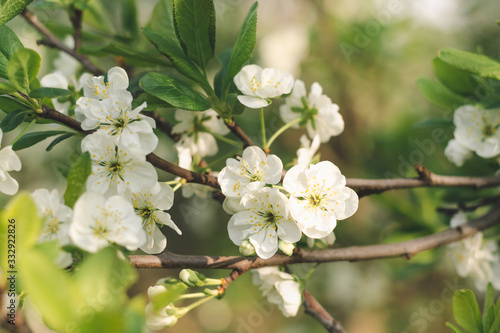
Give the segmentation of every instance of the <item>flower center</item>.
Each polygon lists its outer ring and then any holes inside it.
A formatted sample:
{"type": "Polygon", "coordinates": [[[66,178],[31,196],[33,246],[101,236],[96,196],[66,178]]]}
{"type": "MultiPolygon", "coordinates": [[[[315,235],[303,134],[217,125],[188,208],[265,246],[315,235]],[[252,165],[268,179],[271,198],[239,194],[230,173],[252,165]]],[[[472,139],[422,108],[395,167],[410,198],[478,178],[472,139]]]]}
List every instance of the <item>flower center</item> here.
{"type": "Polygon", "coordinates": [[[487,138],[493,136],[495,134],[496,128],[495,126],[489,124],[483,127],[483,135],[487,138]]]}

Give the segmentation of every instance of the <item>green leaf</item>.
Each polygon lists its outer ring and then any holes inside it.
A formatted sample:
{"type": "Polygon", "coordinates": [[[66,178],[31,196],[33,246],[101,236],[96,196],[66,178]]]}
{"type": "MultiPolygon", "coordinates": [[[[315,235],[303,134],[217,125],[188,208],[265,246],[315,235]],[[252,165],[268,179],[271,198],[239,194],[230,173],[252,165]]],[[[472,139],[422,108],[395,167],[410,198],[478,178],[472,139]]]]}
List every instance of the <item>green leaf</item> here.
{"type": "Polygon", "coordinates": [[[78,311],[82,309],[82,299],[80,291],[75,288],[75,284],[71,278],[67,273],[56,266],[52,257],[48,252],[52,250],[48,246],[56,244],[53,242],[38,244],[35,248],[25,252],[20,261],[18,275],[21,287],[29,296],[31,301],[40,312],[45,322],[53,329],[59,331],[67,331],[68,325],[77,321],[78,317],[78,311]]]}
{"type": "Polygon", "coordinates": [[[51,151],[54,147],[54,146],[63,141],[75,135],[77,133],[68,133],[60,136],[53,140],[46,149],[46,151],[51,151]]]}
{"type": "Polygon", "coordinates": [[[0,96],[0,109],[6,113],[10,113],[14,111],[21,110],[23,110],[28,111],[33,109],[29,106],[25,104],[18,99],[16,99],[6,96],[0,96]]]}
{"type": "Polygon", "coordinates": [[[16,151],[27,148],[36,144],[52,136],[63,134],[70,133],[65,131],[42,131],[38,132],[31,132],[24,135],[15,142],[12,148],[16,151]]]}
{"type": "Polygon", "coordinates": [[[155,5],[150,21],[146,26],[147,27],[157,31],[163,36],[167,39],[175,41],[179,48],[180,49],[175,32],[173,22],[173,7],[172,0],[161,0],[155,5]]]}
{"type": "Polygon", "coordinates": [[[139,106],[146,101],[147,105],[144,109],[142,110],[144,111],[154,111],[159,108],[173,108],[173,106],[166,102],[152,95],[147,93],[143,93],[136,98],[132,101],[132,108],[135,108],[139,106]]]}
{"type": "MultiPolygon", "coordinates": [[[[16,91],[15,87],[14,87],[9,84],[4,82],[0,82],[0,95],[3,94],[8,94],[16,91]]],[[[0,57],[1,59],[1,54],[0,57]]]]}
{"type": "Polygon", "coordinates": [[[18,127],[23,121],[26,115],[26,111],[24,110],[17,110],[7,114],[2,120],[0,123],[0,127],[4,133],[10,132],[11,131],[18,127]]]}
{"type": "Polygon", "coordinates": [[[48,87],[42,87],[35,89],[30,92],[30,97],[35,98],[53,98],[62,96],[66,96],[71,94],[71,91],[64,89],[48,87]]]}
{"type": "Polygon", "coordinates": [[[157,48],[160,53],[164,55],[170,60],[177,71],[189,78],[205,86],[209,86],[205,76],[195,64],[191,60],[187,59],[176,40],[163,35],[158,31],[148,28],[144,28],[143,33],[153,45],[157,48]]]}
{"type": "Polygon", "coordinates": [[[136,0],[123,0],[122,7],[122,25],[124,29],[131,37],[136,38],[138,35],[138,24],[136,0]]]}
{"type": "Polygon", "coordinates": [[[487,311],[484,311],[483,316],[483,324],[484,332],[489,332],[491,327],[494,322],[495,318],[495,309],[494,305],[491,305],[487,311]]]}
{"type": "Polygon", "coordinates": [[[83,296],[87,297],[86,302],[90,307],[103,307],[114,306],[125,303],[127,297],[125,292],[129,286],[137,280],[137,273],[126,260],[119,258],[116,249],[112,247],[107,247],[96,253],[87,256],[80,266],[75,278],[75,280],[83,296]],[[106,295],[106,297],[96,298],[99,295],[106,295]]]}
{"type": "Polygon", "coordinates": [[[66,205],[72,208],[77,200],[86,190],[86,181],[92,170],[92,163],[89,152],[85,152],[72,164],[71,169],[68,175],[67,180],[67,185],[66,190],[64,194],[64,201],[66,205]]]}
{"type": "Polygon", "coordinates": [[[8,64],[7,69],[7,74],[9,79],[9,83],[17,89],[25,92],[29,91],[29,87],[31,82],[35,79],[40,67],[41,59],[39,55],[36,51],[29,49],[24,48],[22,49],[18,49],[16,53],[14,53],[8,64]]]}
{"type": "Polygon", "coordinates": [[[164,66],[170,65],[168,62],[161,58],[159,54],[155,51],[151,52],[143,52],[135,50],[125,45],[120,43],[116,43],[112,42],[107,45],[101,46],[89,46],[81,47],[77,50],[81,53],[86,55],[90,55],[98,57],[107,57],[111,55],[123,57],[129,64],[134,65],[146,67],[153,67],[158,64],[164,66]]]}
{"type": "Polygon", "coordinates": [[[417,80],[417,85],[424,96],[427,100],[436,105],[445,109],[451,109],[453,110],[462,105],[467,104],[467,100],[461,96],[457,95],[452,92],[441,83],[436,81],[423,78],[417,80]]]}
{"type": "Polygon", "coordinates": [[[486,56],[448,48],[439,51],[439,56],[442,60],[458,69],[486,78],[491,78],[500,80],[500,63],[486,56]]]}
{"type": "Polygon", "coordinates": [[[232,52],[232,48],[229,48],[220,53],[218,57],[221,64],[221,69],[217,73],[214,78],[214,90],[217,96],[221,100],[225,100],[226,89],[225,84],[225,79],[227,75],[228,70],[232,52]]]}
{"type": "Polygon", "coordinates": [[[437,57],[433,59],[433,68],[436,75],[440,82],[452,91],[458,94],[466,96],[475,96],[477,84],[471,75],[445,62],[437,57]]]}
{"type": "Polygon", "coordinates": [[[452,324],[453,323],[446,322],[446,326],[452,329],[454,333],[465,333],[462,330],[452,324]]]}
{"type": "Polygon", "coordinates": [[[174,25],[178,40],[188,57],[196,62],[200,67],[204,69],[209,60],[213,57],[215,46],[215,10],[213,0],[173,0],[173,13],[174,25]]]}
{"type": "Polygon", "coordinates": [[[494,297],[495,291],[490,281],[487,286],[485,298],[483,308],[483,315],[486,315],[487,311],[489,310],[491,306],[494,306],[494,297]]]}
{"type": "Polygon", "coordinates": [[[257,14],[258,2],[255,2],[250,8],[244,21],[241,27],[234,47],[231,56],[230,62],[228,68],[227,75],[225,79],[224,89],[226,89],[232,81],[234,77],[249,60],[251,59],[256,42],[257,22],[257,14]]]}
{"type": "Polygon", "coordinates": [[[22,12],[33,0],[2,0],[0,6],[0,26],[3,25],[22,12]]]}
{"type": "Polygon", "coordinates": [[[10,28],[4,25],[0,26],[0,77],[8,79],[7,73],[7,69],[8,63],[12,56],[18,49],[23,48],[22,44],[18,38],[10,28]]]}
{"type": "Polygon", "coordinates": [[[453,297],[453,314],[456,322],[461,326],[467,331],[471,333],[482,333],[482,324],[481,315],[477,301],[472,291],[467,289],[463,289],[459,290],[456,290],[453,297]]]}
{"type": "Polygon", "coordinates": [[[191,111],[203,111],[209,109],[211,105],[204,96],[194,90],[186,83],[176,78],[158,73],[148,73],[140,80],[140,85],[143,90],[160,99],[165,101],[175,107],[178,108],[191,111]]]}

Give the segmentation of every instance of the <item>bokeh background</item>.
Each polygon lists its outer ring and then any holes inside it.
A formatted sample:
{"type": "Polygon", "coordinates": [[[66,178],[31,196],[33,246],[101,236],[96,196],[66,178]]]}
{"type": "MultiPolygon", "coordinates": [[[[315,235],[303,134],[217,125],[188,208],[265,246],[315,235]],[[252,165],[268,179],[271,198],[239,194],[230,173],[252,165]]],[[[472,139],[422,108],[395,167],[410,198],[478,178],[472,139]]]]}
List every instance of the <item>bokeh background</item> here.
{"type": "MultiPolygon", "coordinates": [[[[500,2],[491,0],[387,0],[373,1],[323,0],[264,0],[259,3],[258,38],[253,63],[286,70],[309,85],[318,81],[328,96],[339,105],[346,124],[345,131],[320,148],[322,159],[334,162],[348,178],[386,178],[416,176],[411,165],[422,164],[434,172],[451,175],[492,175],[498,168],[498,164],[474,158],[461,168],[456,168],[443,157],[443,150],[453,131],[450,121],[453,110],[444,110],[430,104],[422,96],[415,82],[420,77],[433,78],[432,60],[441,48],[449,47],[499,56],[500,28],[495,22],[500,11],[500,2]],[[440,137],[432,136],[437,129],[440,137]]],[[[354,263],[341,262],[320,265],[307,283],[307,288],[350,333],[408,332],[448,332],[444,322],[452,321],[451,298],[453,290],[464,287],[473,288],[474,283],[456,276],[446,247],[418,254],[409,261],[400,258],[354,263]]],[[[358,211],[352,218],[339,223],[335,231],[337,237],[336,246],[346,246],[396,242],[421,236],[446,229],[451,216],[437,212],[436,208],[493,193],[496,189],[478,192],[465,190],[416,189],[390,192],[363,198],[358,211]]],[[[320,324],[301,311],[295,318],[284,318],[277,308],[267,303],[251,280],[251,274],[245,274],[232,284],[223,300],[210,302],[191,312],[166,332],[222,332],[263,333],[324,332],[320,324]]],[[[229,219],[217,201],[197,198],[184,199],[178,190],[175,205],[170,212],[183,233],[181,237],[170,229],[166,230],[169,251],[185,254],[238,255],[238,249],[228,238],[226,227],[229,219]]],[[[65,190],[65,180],[60,171],[70,166],[72,154],[79,152],[79,139],[71,138],[48,153],[44,151],[50,140],[19,152],[24,165],[21,172],[13,173],[24,190],[31,191],[42,188],[65,190]]],[[[215,0],[217,13],[217,51],[222,51],[234,43],[241,23],[253,0],[215,0]]],[[[57,52],[36,45],[38,34],[19,17],[8,24],[21,38],[25,46],[37,49],[44,60],[41,75],[51,72],[57,52]]],[[[303,130],[289,130],[273,145],[273,152],[281,157],[285,165],[293,161],[303,130]]],[[[143,269],[130,295],[142,293],[159,278],[178,275],[178,270],[143,269]]],[[[248,110],[236,120],[258,143],[258,127],[256,111],[248,110]]],[[[33,10],[42,19],[68,24],[64,13],[45,9],[34,1],[33,10]]],[[[160,133],[161,143],[155,153],[171,161],[177,160],[172,141],[160,133]]],[[[278,113],[279,101],[267,109],[268,135],[282,126],[278,113]]],[[[138,7],[142,25],[148,21],[156,0],[138,0],[138,7]]],[[[113,8],[115,1],[101,1],[111,26],[116,18],[113,8]]],[[[102,69],[116,65],[116,57],[93,58],[102,69]]],[[[202,271],[210,277],[224,277],[227,271],[202,271]]],[[[310,265],[290,267],[299,275],[310,270],[310,265]]],[[[18,135],[16,131],[4,136],[4,145],[18,135]]],[[[215,75],[219,65],[215,60],[211,62],[211,76],[215,75]]],[[[173,119],[173,110],[161,110],[166,119],[173,119]]],[[[160,180],[171,180],[172,176],[160,172],[160,180]]],[[[144,39],[135,47],[150,48],[144,39]]],[[[8,196],[0,195],[0,203],[5,204],[8,196]]],[[[232,148],[221,143],[221,152],[232,148]]],[[[134,74],[138,74],[146,68],[135,68],[134,74]]],[[[55,125],[37,125],[39,130],[55,125]]],[[[90,25],[88,29],[96,31],[98,27],[90,25]]]]}

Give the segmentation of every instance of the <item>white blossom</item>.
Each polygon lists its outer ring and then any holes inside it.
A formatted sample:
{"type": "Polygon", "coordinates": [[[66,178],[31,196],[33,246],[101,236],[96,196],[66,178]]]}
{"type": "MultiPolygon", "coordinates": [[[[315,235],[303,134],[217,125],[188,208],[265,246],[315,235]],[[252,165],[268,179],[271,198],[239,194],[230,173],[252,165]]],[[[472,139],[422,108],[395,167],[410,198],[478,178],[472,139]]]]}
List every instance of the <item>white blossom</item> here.
{"type": "MultiPolygon", "coordinates": [[[[182,186],[182,194],[184,198],[189,198],[195,195],[199,197],[204,199],[209,197],[211,191],[210,187],[202,184],[192,183],[187,183],[182,186]]],[[[193,171],[193,158],[190,149],[184,148],[177,145],[176,149],[178,153],[179,161],[178,165],[183,168],[189,170],[193,171]]]]}
{"type": "Polygon", "coordinates": [[[258,256],[265,259],[269,258],[277,252],[278,248],[278,242],[280,239],[291,243],[297,242],[301,237],[301,233],[298,226],[293,220],[288,209],[286,196],[277,189],[268,187],[249,193],[242,198],[241,203],[244,209],[232,216],[228,224],[228,231],[230,239],[237,245],[241,244],[243,240],[248,239],[250,243],[254,246],[258,256]]]}
{"type": "Polygon", "coordinates": [[[218,176],[218,180],[221,186],[222,193],[228,197],[240,198],[245,194],[244,190],[250,183],[255,182],[260,183],[252,186],[262,186],[266,184],[276,184],[281,180],[283,167],[282,161],[275,155],[266,156],[263,150],[256,146],[249,146],[243,152],[242,157],[230,158],[226,160],[226,166],[221,171],[218,176]]]}
{"type": "MultiPolygon", "coordinates": [[[[482,232],[477,232],[473,236],[448,245],[451,252],[451,258],[458,275],[462,277],[473,277],[477,290],[485,290],[486,284],[494,279],[492,264],[499,263],[500,259],[496,243],[492,241],[483,244],[483,236],[482,232]]],[[[454,228],[467,223],[467,217],[462,211],[453,216],[450,222],[450,226],[454,228]]]]}
{"type": "Polygon", "coordinates": [[[302,232],[307,236],[313,238],[322,238],[331,233],[336,226],[338,220],[343,220],[353,215],[356,211],[358,207],[358,196],[353,190],[345,186],[346,182],[345,178],[341,173],[337,166],[328,161],[323,161],[318,163],[307,168],[299,165],[291,168],[287,173],[283,181],[283,185],[286,191],[290,193],[289,204],[292,215],[297,222],[302,232]]]}
{"type": "Polygon", "coordinates": [[[149,254],[156,254],[161,252],[165,249],[167,242],[165,235],[161,232],[160,227],[166,225],[175,230],[179,235],[183,233],[180,230],[172,220],[170,214],[164,212],[172,207],[174,198],[174,193],[171,187],[164,183],[157,183],[150,189],[146,189],[132,195],[132,201],[135,211],[142,219],[143,228],[146,234],[146,243],[140,249],[149,254]]]}
{"type": "Polygon", "coordinates": [[[473,156],[473,151],[472,151],[463,145],[455,139],[451,139],[448,143],[445,149],[444,153],[448,160],[457,166],[460,167],[469,159],[473,156]]]}
{"type": "Polygon", "coordinates": [[[257,285],[269,302],[278,305],[284,316],[289,317],[296,315],[301,304],[301,292],[299,283],[294,280],[293,276],[287,273],[279,271],[278,267],[266,267],[252,270],[253,276],[253,283],[257,285]]]}
{"type": "MultiPolygon", "coordinates": [[[[62,203],[58,190],[56,189],[49,192],[47,189],[36,189],[31,195],[37,207],[40,216],[44,219],[44,223],[39,241],[39,242],[56,241],[60,246],[64,246],[70,244],[69,229],[72,217],[72,209],[62,203]]],[[[56,263],[61,267],[68,267],[72,262],[72,257],[70,253],[66,252],[61,249],[56,263]]]]}
{"type": "MultiPolygon", "coordinates": [[[[19,158],[15,152],[13,151],[12,146],[6,146],[0,150],[0,191],[8,195],[13,195],[17,193],[19,186],[18,182],[11,176],[9,175],[8,171],[20,171],[22,166],[19,158]]],[[[3,133],[0,128],[0,143],[3,137],[3,133]]]]}
{"type": "Polygon", "coordinates": [[[117,67],[113,67],[108,71],[107,76],[107,82],[104,81],[104,76],[91,77],[85,82],[83,87],[84,91],[84,97],[98,100],[102,100],[108,98],[111,92],[120,91],[124,91],[128,88],[129,84],[128,76],[126,72],[123,68],[117,67]]]}
{"type": "Polygon", "coordinates": [[[256,109],[268,106],[269,104],[269,99],[278,97],[284,94],[288,94],[292,89],[294,80],[292,74],[272,68],[267,68],[263,69],[256,65],[246,65],[234,78],[234,82],[237,87],[243,94],[238,96],[238,100],[244,105],[250,108],[256,109]]]}
{"type": "Polygon", "coordinates": [[[133,252],[146,243],[146,236],[142,226],[142,221],[140,217],[135,214],[133,206],[128,200],[121,196],[116,195],[106,199],[102,194],[94,192],[86,192],[75,203],[72,222],[69,230],[69,234],[73,242],[79,247],[86,251],[93,253],[112,244],[116,244],[124,247],[133,252]]]}
{"type": "Polygon", "coordinates": [[[301,147],[297,151],[297,157],[298,155],[297,163],[298,165],[309,166],[312,162],[315,155],[318,150],[321,143],[319,135],[316,134],[313,139],[312,142],[308,139],[306,135],[302,135],[300,138],[301,147]]]}
{"type": "Polygon", "coordinates": [[[91,157],[93,162],[91,175],[87,178],[87,189],[96,192],[107,195],[122,194],[129,190],[133,193],[138,192],[144,188],[151,188],[157,183],[157,175],[156,171],[152,165],[146,161],[143,152],[127,148],[120,145],[116,145],[112,137],[101,132],[92,134],[85,137],[82,141],[82,151],[89,151],[91,157]]]}
{"type": "Polygon", "coordinates": [[[145,309],[146,317],[146,323],[149,328],[155,330],[160,330],[164,328],[164,327],[168,327],[172,326],[176,324],[178,320],[176,314],[175,308],[171,305],[167,305],[167,306],[156,310],[154,306],[151,302],[147,304],[145,309]]]}
{"type": "Polygon", "coordinates": [[[304,83],[300,80],[296,80],[294,86],[292,93],[286,100],[286,103],[280,107],[280,114],[284,122],[289,123],[300,117],[304,120],[292,127],[306,126],[309,137],[313,138],[318,134],[322,143],[326,143],[332,136],[336,136],[342,133],[344,129],[344,122],[339,110],[338,105],[333,103],[330,98],[323,94],[323,88],[316,82],[312,84],[310,93],[307,95],[304,83]]]}
{"type": "Polygon", "coordinates": [[[225,125],[223,121],[214,110],[209,110],[201,112],[194,112],[182,110],[177,110],[175,116],[176,120],[180,122],[174,126],[172,130],[172,133],[181,135],[181,138],[176,145],[184,148],[190,149],[192,155],[198,155],[202,157],[215,155],[218,151],[217,141],[211,133],[223,136],[229,133],[229,129],[225,125]]]}
{"type": "Polygon", "coordinates": [[[118,91],[111,91],[106,99],[99,101],[91,98],[81,97],[77,102],[77,109],[79,113],[83,115],[81,126],[83,130],[92,130],[96,129],[113,137],[116,144],[120,144],[126,147],[134,147],[142,150],[146,154],[151,153],[156,147],[158,143],[158,139],[153,130],[156,126],[155,120],[139,113],[146,107],[146,102],[132,110],[132,96],[127,90],[120,90],[118,91]]]}
{"type": "Polygon", "coordinates": [[[467,105],[461,107],[454,112],[454,123],[456,127],[454,134],[455,139],[461,144],[481,157],[486,158],[494,157],[500,154],[500,114],[498,110],[480,110],[471,105],[467,105]]]}

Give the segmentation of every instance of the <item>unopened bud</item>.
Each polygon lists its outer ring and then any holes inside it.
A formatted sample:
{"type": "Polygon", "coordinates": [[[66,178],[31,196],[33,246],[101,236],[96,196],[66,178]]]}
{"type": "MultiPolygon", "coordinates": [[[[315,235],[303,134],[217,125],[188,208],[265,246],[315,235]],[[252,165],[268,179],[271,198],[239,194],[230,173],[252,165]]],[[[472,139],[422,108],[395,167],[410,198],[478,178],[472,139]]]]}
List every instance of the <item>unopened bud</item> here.
{"type": "Polygon", "coordinates": [[[249,242],[250,241],[245,239],[245,240],[242,241],[239,248],[240,253],[244,256],[253,256],[256,254],[255,247],[249,242]]]}
{"type": "Polygon", "coordinates": [[[278,246],[282,253],[283,253],[286,255],[291,256],[295,247],[295,244],[280,240],[278,246]]]}
{"type": "Polygon", "coordinates": [[[205,276],[197,272],[190,269],[184,269],[180,272],[179,276],[180,280],[185,283],[188,287],[198,287],[203,286],[205,285],[204,281],[206,278],[205,276]]]}

